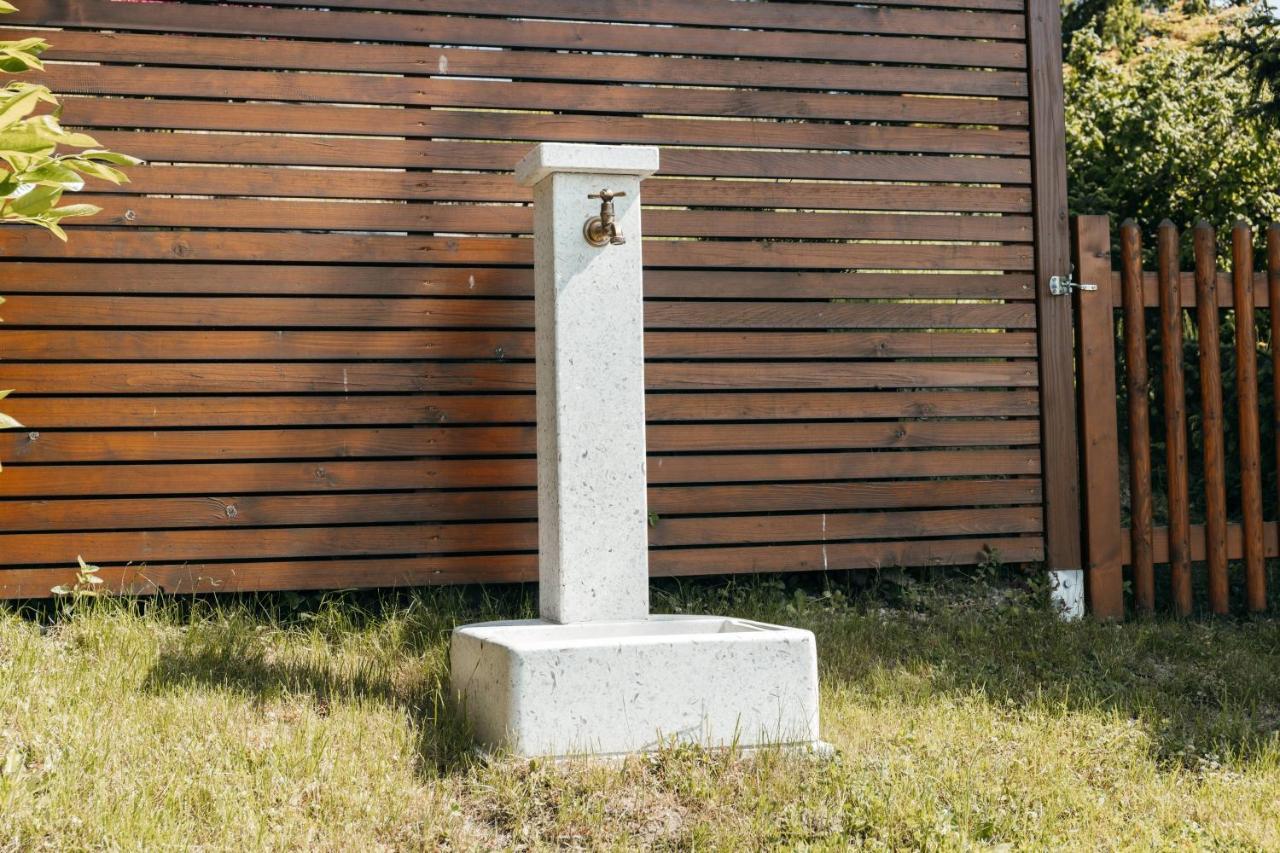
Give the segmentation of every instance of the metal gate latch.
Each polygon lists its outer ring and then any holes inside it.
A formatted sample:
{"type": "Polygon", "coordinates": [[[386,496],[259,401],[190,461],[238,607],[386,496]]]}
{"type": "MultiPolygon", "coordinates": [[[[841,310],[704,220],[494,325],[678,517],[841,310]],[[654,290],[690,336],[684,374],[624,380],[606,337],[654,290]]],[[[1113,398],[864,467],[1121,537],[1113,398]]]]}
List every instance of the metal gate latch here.
{"type": "Polygon", "coordinates": [[[1069,295],[1074,288],[1083,291],[1097,291],[1099,287],[1095,284],[1079,283],[1072,280],[1075,267],[1072,265],[1068,274],[1065,278],[1061,276],[1051,276],[1049,280],[1049,290],[1051,295],[1058,296],[1069,295]]]}

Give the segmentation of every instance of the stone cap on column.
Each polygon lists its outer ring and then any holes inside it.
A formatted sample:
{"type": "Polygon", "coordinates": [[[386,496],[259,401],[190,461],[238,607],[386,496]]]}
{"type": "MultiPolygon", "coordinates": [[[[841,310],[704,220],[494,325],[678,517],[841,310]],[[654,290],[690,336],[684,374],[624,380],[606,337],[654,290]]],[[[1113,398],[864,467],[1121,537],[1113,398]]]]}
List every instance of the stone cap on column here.
{"type": "Polygon", "coordinates": [[[642,178],[657,172],[659,160],[659,149],[653,146],[603,145],[567,143],[539,143],[515,166],[516,181],[523,186],[533,186],[553,173],[577,173],[630,175],[642,178]]]}

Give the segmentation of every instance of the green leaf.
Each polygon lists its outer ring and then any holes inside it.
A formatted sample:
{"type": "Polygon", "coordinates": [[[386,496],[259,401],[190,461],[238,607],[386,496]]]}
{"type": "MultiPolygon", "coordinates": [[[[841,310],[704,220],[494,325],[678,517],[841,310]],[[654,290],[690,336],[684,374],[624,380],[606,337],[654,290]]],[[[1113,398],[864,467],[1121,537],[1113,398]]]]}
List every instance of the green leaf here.
{"type": "Polygon", "coordinates": [[[17,7],[4,0],[0,0],[0,14],[9,14],[18,11],[17,7]]]}
{"type": "Polygon", "coordinates": [[[127,176],[121,171],[105,164],[91,160],[86,160],[78,156],[62,159],[63,163],[88,175],[108,181],[114,184],[119,184],[127,181],[127,176]]]}
{"type": "Polygon", "coordinates": [[[95,205],[84,203],[61,206],[48,210],[47,215],[57,219],[72,217],[77,217],[92,216],[100,213],[102,209],[95,205]]]}
{"type": "Polygon", "coordinates": [[[0,133],[0,151],[49,156],[55,151],[58,140],[40,123],[33,119],[28,119],[12,124],[0,133]]]}
{"type": "Polygon", "coordinates": [[[0,413],[0,429],[19,429],[23,428],[23,424],[11,416],[4,413],[0,413]]]}
{"type": "Polygon", "coordinates": [[[38,105],[42,99],[41,92],[49,92],[43,87],[31,87],[17,92],[0,102],[0,128],[5,128],[30,114],[38,105]]]}
{"type": "Polygon", "coordinates": [[[19,175],[18,179],[25,183],[58,186],[71,191],[80,191],[84,185],[84,181],[77,172],[58,161],[52,161],[19,175]]]}
{"type": "Polygon", "coordinates": [[[135,157],[117,152],[95,149],[80,152],[77,156],[83,159],[97,160],[122,166],[132,166],[141,165],[144,161],[135,157]]]}
{"type": "Polygon", "coordinates": [[[9,209],[20,216],[35,217],[46,212],[56,205],[62,196],[64,190],[59,186],[36,186],[26,192],[15,196],[10,200],[9,209]]]}

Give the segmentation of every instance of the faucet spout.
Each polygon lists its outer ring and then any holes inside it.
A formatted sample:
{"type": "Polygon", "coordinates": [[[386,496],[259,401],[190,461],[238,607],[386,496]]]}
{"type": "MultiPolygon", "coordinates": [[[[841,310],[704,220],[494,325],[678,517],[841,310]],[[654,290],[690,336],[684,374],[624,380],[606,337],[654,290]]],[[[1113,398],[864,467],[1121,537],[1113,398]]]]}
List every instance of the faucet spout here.
{"type": "Polygon", "coordinates": [[[600,215],[587,220],[584,226],[584,236],[587,242],[593,246],[616,245],[623,245],[626,241],[617,224],[613,198],[626,196],[626,192],[614,192],[603,188],[598,194],[589,194],[588,199],[597,199],[601,200],[600,215]]]}

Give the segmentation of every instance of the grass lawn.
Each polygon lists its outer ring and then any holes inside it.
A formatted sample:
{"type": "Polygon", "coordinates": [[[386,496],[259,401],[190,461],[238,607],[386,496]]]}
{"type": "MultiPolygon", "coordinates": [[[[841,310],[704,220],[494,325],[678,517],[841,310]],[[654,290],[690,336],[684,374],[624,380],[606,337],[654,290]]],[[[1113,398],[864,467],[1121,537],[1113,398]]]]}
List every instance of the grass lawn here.
{"type": "Polygon", "coordinates": [[[736,850],[772,846],[910,848],[1280,847],[1280,621],[1139,621],[1120,626],[1059,623],[1031,593],[997,583],[914,585],[858,595],[786,589],[777,580],[660,584],[658,606],[670,611],[726,612],[808,626],[819,636],[824,736],[840,749],[834,760],[767,752],[752,758],[680,747],[612,766],[472,759],[466,733],[445,702],[448,629],[457,621],[526,614],[532,607],[526,590],[429,590],[392,596],[268,597],[147,603],[81,601],[68,613],[0,605],[0,850],[112,848],[323,849],[546,847],[668,847],[736,850]]]}

